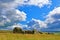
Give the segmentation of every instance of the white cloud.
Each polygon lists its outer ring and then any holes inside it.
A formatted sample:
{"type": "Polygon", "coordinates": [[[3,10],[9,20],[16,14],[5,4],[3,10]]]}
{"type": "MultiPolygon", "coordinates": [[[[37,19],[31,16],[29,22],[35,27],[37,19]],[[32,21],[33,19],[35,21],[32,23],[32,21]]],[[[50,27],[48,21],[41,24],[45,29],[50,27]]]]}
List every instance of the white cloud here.
{"type": "Polygon", "coordinates": [[[47,28],[47,26],[45,22],[40,20],[34,19],[31,20],[31,21],[27,23],[28,27],[28,28],[33,29],[40,30],[42,28],[47,28]]]}
{"type": "Polygon", "coordinates": [[[60,20],[60,7],[56,7],[58,8],[55,8],[51,11],[49,13],[46,17],[47,18],[46,21],[51,22],[51,23],[57,20],[60,20]]]}
{"type": "Polygon", "coordinates": [[[50,17],[55,14],[60,14],[60,7],[56,7],[58,8],[54,8],[52,11],[51,10],[47,16],[50,17]]]}
{"type": "Polygon", "coordinates": [[[50,5],[51,4],[51,0],[31,0],[26,3],[25,4],[31,5],[40,6],[38,7],[43,7],[45,5],[50,5]]]}
{"type": "Polygon", "coordinates": [[[11,8],[16,7],[19,5],[24,3],[24,1],[22,0],[0,0],[0,3],[1,7],[7,8],[11,8]]]}
{"type": "Polygon", "coordinates": [[[46,23],[43,21],[35,19],[32,19],[32,21],[35,21],[38,25],[39,23],[40,28],[44,27],[45,29],[46,27],[46,23]]]}
{"type": "Polygon", "coordinates": [[[19,6],[19,4],[22,4],[20,3],[24,1],[20,0],[16,1],[18,0],[0,0],[0,26],[4,26],[13,25],[15,23],[19,22],[20,21],[24,21],[26,19],[26,15],[23,11],[19,11],[18,9],[15,8],[19,6]]]}
{"type": "Polygon", "coordinates": [[[28,26],[27,25],[23,25],[19,23],[16,23],[11,26],[6,27],[7,30],[10,30],[8,29],[12,30],[16,27],[18,27],[24,30],[27,30],[28,28],[28,26]]]}
{"type": "MultiPolygon", "coordinates": [[[[5,29],[10,30],[12,30],[16,27],[22,28],[22,25],[18,23],[18,24],[15,23],[14,25],[6,27],[5,29]]],[[[3,29],[3,28],[2,27],[2,29],[3,29]]]]}
{"type": "Polygon", "coordinates": [[[4,24],[3,25],[7,23],[13,23],[26,20],[26,14],[24,12],[20,12],[20,11],[16,9],[17,10],[13,9],[15,10],[12,9],[10,10],[3,11],[5,12],[1,14],[0,17],[0,23],[4,24]]]}
{"type": "Polygon", "coordinates": [[[18,10],[16,10],[16,18],[20,20],[26,20],[26,15],[23,11],[21,12],[18,10]]]}
{"type": "Polygon", "coordinates": [[[8,8],[15,7],[18,5],[33,5],[37,6],[42,7],[45,5],[50,5],[51,4],[51,0],[0,0],[0,4],[2,8],[3,5],[4,8],[8,8]]]}
{"type": "Polygon", "coordinates": [[[18,27],[22,28],[22,25],[20,24],[15,24],[11,27],[13,28],[18,27]]]}
{"type": "Polygon", "coordinates": [[[55,8],[51,11],[49,13],[46,17],[46,18],[45,22],[48,28],[48,29],[45,30],[48,31],[46,30],[53,31],[57,31],[58,29],[59,27],[60,29],[60,7],[56,7],[58,8],[55,8]]]}
{"type": "MultiPolygon", "coordinates": [[[[26,18],[26,14],[22,11],[17,10],[19,9],[15,9],[19,6],[24,5],[33,5],[37,6],[42,7],[45,5],[50,5],[51,3],[51,1],[49,0],[0,0],[0,26],[9,26],[14,24],[15,23],[16,23],[20,21],[24,21],[26,18]]],[[[44,22],[34,19],[34,21],[38,22],[38,23],[41,28],[43,26],[44,28],[44,24],[46,27],[46,24],[44,22]],[[40,26],[40,25],[41,25],[42,26],[40,26]]],[[[26,25],[26,27],[27,27],[27,26],[26,25]]]]}

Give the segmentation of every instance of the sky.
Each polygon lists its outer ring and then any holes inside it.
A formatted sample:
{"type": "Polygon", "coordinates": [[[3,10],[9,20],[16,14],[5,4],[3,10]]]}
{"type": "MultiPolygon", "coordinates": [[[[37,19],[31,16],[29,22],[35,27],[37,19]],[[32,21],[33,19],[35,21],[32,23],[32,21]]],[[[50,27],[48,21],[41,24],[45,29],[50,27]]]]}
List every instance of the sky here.
{"type": "Polygon", "coordinates": [[[13,29],[15,27],[20,27],[25,30],[30,30],[35,29],[39,31],[41,30],[42,31],[60,31],[60,0],[0,0],[0,29],[13,29]]]}

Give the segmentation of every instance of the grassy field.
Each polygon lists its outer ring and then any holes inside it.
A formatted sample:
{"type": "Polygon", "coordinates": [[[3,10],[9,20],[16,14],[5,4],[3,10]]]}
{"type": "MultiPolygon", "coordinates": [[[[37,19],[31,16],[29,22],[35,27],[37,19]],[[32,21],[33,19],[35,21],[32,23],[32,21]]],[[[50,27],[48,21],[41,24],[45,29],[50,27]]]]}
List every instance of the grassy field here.
{"type": "Polygon", "coordinates": [[[60,35],[47,34],[19,34],[15,33],[15,34],[11,32],[7,31],[0,31],[0,40],[60,40],[60,35]]]}

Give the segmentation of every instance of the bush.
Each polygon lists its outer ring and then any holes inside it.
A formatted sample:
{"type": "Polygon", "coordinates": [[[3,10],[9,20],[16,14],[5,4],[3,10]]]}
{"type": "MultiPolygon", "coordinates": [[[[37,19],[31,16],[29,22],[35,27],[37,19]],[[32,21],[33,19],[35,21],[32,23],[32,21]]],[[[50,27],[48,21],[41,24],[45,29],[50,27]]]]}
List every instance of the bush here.
{"type": "Polygon", "coordinates": [[[42,34],[44,33],[39,31],[40,34],[42,34]]]}
{"type": "Polygon", "coordinates": [[[55,33],[51,33],[47,32],[47,33],[44,34],[53,34],[55,33]]]}
{"type": "Polygon", "coordinates": [[[30,31],[32,30],[28,30],[24,32],[26,33],[24,34],[34,34],[34,30],[30,31]]]}

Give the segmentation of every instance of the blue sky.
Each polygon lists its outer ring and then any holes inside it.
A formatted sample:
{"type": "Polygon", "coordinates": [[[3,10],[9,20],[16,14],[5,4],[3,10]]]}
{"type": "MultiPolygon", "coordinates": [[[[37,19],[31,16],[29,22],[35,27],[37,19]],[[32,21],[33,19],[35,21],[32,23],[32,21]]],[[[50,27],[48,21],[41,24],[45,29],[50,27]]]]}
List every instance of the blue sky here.
{"type": "MultiPolygon", "coordinates": [[[[37,6],[33,5],[26,5],[20,6],[17,8],[21,11],[24,11],[27,15],[26,23],[28,21],[29,21],[33,18],[44,21],[45,19],[44,15],[45,16],[49,14],[48,13],[54,9],[55,7],[59,7],[60,5],[60,1],[58,0],[52,0],[52,3],[49,8],[49,5],[45,5],[42,7],[41,8],[37,6]]],[[[21,23],[25,23],[26,22],[21,22],[21,23]]]]}
{"type": "Polygon", "coordinates": [[[60,31],[60,24],[59,26],[60,22],[60,0],[0,0],[0,6],[1,4],[0,9],[0,28],[7,28],[5,27],[9,28],[7,29],[12,28],[16,26],[20,26],[19,27],[21,26],[23,28],[32,29],[33,28],[41,30],[45,29],[47,31],[48,30],[52,31],[51,30],[55,31],[53,30],[58,31],[60,31]],[[57,26],[58,26],[58,27],[57,28],[57,26]]]}

